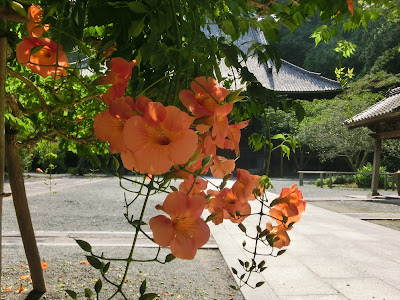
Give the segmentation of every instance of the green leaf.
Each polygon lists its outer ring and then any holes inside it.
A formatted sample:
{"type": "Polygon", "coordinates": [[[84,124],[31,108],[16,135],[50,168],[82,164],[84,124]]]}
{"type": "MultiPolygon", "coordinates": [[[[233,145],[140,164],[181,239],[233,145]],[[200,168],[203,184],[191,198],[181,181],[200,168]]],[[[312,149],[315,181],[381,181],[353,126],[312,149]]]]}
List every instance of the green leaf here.
{"type": "Polygon", "coordinates": [[[269,230],[266,229],[262,231],[259,235],[260,239],[261,238],[267,235],[268,233],[269,235],[269,230]]]}
{"type": "Polygon", "coordinates": [[[283,214],[283,218],[282,222],[285,223],[288,221],[288,217],[284,215],[283,214]]]}
{"type": "Polygon", "coordinates": [[[100,159],[96,156],[98,155],[91,155],[90,157],[90,161],[96,166],[99,168],[101,168],[102,165],[100,159]]]}
{"type": "Polygon", "coordinates": [[[31,55],[38,53],[44,46],[45,45],[40,45],[33,47],[31,50],[31,55]]]}
{"type": "Polygon", "coordinates": [[[286,137],[282,134],[277,134],[272,137],[270,138],[273,139],[280,139],[284,140],[285,138],[286,137]]]}
{"type": "Polygon", "coordinates": [[[228,180],[232,177],[232,174],[228,174],[224,176],[219,188],[222,190],[226,185],[228,180]]]}
{"type": "Polygon", "coordinates": [[[103,274],[107,272],[108,271],[110,266],[110,262],[109,262],[105,264],[102,270],[102,272],[103,274]]]}
{"type": "Polygon", "coordinates": [[[94,288],[97,294],[100,293],[100,292],[102,288],[102,282],[100,278],[99,278],[95,284],[94,288]]]}
{"type": "Polygon", "coordinates": [[[119,168],[120,164],[118,160],[114,155],[113,158],[112,164],[115,171],[116,171],[116,173],[119,168]]]}
{"type": "Polygon", "coordinates": [[[84,44],[83,43],[79,43],[79,46],[83,53],[88,57],[92,56],[91,55],[91,52],[89,48],[84,44]]]}
{"type": "Polygon", "coordinates": [[[300,25],[302,23],[303,19],[303,18],[300,12],[296,12],[293,16],[293,19],[296,24],[296,25],[300,25]]]}
{"type": "Polygon", "coordinates": [[[175,191],[179,191],[178,190],[175,186],[170,185],[172,186],[170,186],[171,190],[175,191]]]}
{"type": "Polygon", "coordinates": [[[290,155],[290,149],[289,147],[285,145],[281,145],[281,148],[283,152],[283,157],[285,157],[285,154],[288,159],[290,155]]]}
{"type": "Polygon", "coordinates": [[[146,225],[148,224],[143,221],[137,220],[135,220],[129,223],[136,228],[137,226],[142,225],[146,225]]]}
{"type": "Polygon", "coordinates": [[[136,37],[140,35],[143,31],[145,25],[144,21],[145,19],[143,16],[143,18],[137,21],[132,22],[132,24],[129,30],[129,35],[132,37],[136,37]]]}
{"type": "Polygon", "coordinates": [[[239,223],[238,226],[241,231],[245,233],[246,233],[246,229],[247,230],[245,226],[241,223],[239,223]]]}
{"type": "Polygon", "coordinates": [[[261,261],[258,265],[259,270],[260,268],[264,267],[265,263],[265,260],[261,261]]]}
{"type": "Polygon", "coordinates": [[[204,168],[210,163],[212,156],[213,155],[209,155],[203,159],[202,162],[202,168],[204,168]]]}
{"type": "Polygon", "coordinates": [[[285,250],[280,250],[277,254],[277,256],[279,256],[286,252],[286,248],[285,250]]]}
{"type": "Polygon", "coordinates": [[[66,293],[73,299],[77,299],[77,293],[75,291],[69,290],[65,290],[66,293]]]}
{"type": "Polygon", "coordinates": [[[90,244],[85,241],[81,240],[75,240],[82,249],[87,252],[91,252],[92,250],[92,248],[90,244]]]}
{"type": "Polygon", "coordinates": [[[95,257],[93,256],[86,256],[89,263],[96,269],[101,269],[103,265],[101,261],[95,257]]]}
{"type": "Polygon", "coordinates": [[[274,199],[270,204],[270,207],[272,207],[279,203],[280,199],[281,198],[276,198],[278,199],[274,199]]]}
{"type": "Polygon", "coordinates": [[[230,285],[230,289],[231,288],[235,290],[239,290],[237,289],[239,288],[233,285],[230,285]]]}
{"type": "Polygon", "coordinates": [[[262,136],[256,133],[252,133],[248,139],[249,146],[251,146],[252,147],[254,151],[258,151],[258,150],[262,149],[263,145],[264,145],[262,136]]]}
{"type": "Polygon", "coordinates": [[[240,92],[244,89],[242,87],[241,89],[234,91],[229,94],[228,95],[226,98],[226,102],[231,103],[238,102],[236,101],[240,101],[244,98],[243,97],[239,97],[240,92]]]}
{"type": "Polygon", "coordinates": [[[88,288],[85,288],[84,293],[85,291],[85,297],[89,299],[93,296],[93,292],[88,288]]]}
{"type": "Polygon", "coordinates": [[[165,259],[165,262],[170,262],[176,258],[172,253],[171,253],[167,255],[165,259]]]}
{"type": "Polygon", "coordinates": [[[140,294],[143,295],[145,293],[146,289],[146,279],[141,283],[140,290],[140,294]]]}
{"type": "Polygon", "coordinates": [[[258,282],[256,285],[256,287],[260,287],[266,282],[258,282]]]}
{"type": "Polygon", "coordinates": [[[237,270],[236,269],[232,267],[231,269],[233,273],[233,274],[237,275],[237,270]]]}
{"type": "Polygon", "coordinates": [[[27,15],[25,8],[19,3],[15,1],[11,1],[10,5],[13,10],[17,12],[20,16],[26,17],[27,15]]]}
{"type": "Polygon", "coordinates": [[[157,298],[157,294],[155,293],[147,293],[149,294],[145,294],[141,296],[140,296],[139,300],[151,300],[155,298],[156,296],[157,298]]]}
{"type": "Polygon", "coordinates": [[[141,2],[136,1],[132,2],[127,3],[128,7],[133,11],[136,13],[146,13],[148,12],[148,8],[141,2]]]}

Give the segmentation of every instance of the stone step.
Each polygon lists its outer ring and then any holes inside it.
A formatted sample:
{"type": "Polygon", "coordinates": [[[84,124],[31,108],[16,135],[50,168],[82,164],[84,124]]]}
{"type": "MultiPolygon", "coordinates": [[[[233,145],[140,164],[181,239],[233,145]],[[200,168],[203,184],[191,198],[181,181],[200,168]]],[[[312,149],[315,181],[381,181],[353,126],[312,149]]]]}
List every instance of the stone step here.
{"type": "Polygon", "coordinates": [[[343,213],[343,214],[362,220],[400,220],[400,213],[343,213]]]}
{"type": "MultiPolygon", "coordinates": [[[[134,236],[134,232],[70,232],[48,231],[36,231],[36,240],[38,245],[55,246],[78,246],[74,239],[80,239],[89,243],[93,246],[126,247],[130,247],[132,244],[134,236]]],[[[10,246],[21,245],[22,243],[21,237],[19,232],[14,231],[12,232],[3,232],[2,241],[3,246],[10,246]]],[[[141,248],[157,248],[158,246],[150,240],[142,233],[140,233],[136,245],[141,248]]],[[[202,249],[218,249],[217,245],[213,237],[211,236],[207,244],[202,247],[202,249]]],[[[152,232],[145,232],[148,236],[152,237],[152,232]]]]}

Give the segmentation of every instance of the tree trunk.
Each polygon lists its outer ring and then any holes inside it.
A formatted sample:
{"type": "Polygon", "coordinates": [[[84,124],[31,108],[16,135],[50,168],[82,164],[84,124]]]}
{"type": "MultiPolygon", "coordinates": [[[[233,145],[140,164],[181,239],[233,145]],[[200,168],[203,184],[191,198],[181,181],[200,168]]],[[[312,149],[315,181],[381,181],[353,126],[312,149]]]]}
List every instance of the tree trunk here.
{"type": "Polygon", "coordinates": [[[19,150],[17,146],[17,127],[15,126],[12,128],[8,128],[5,137],[5,141],[6,147],[5,156],[7,164],[9,178],[12,194],[14,206],[26,256],[30,270],[34,290],[38,292],[45,292],[46,290],[42,267],[32,223],[25,189],[22,169],[20,163],[19,154],[19,150]]]}
{"type": "Polygon", "coordinates": [[[5,142],[5,131],[4,127],[5,117],[5,90],[6,74],[7,52],[7,37],[1,37],[0,40],[0,287],[1,285],[2,263],[1,264],[2,258],[2,213],[4,190],[4,164],[5,142]]]}

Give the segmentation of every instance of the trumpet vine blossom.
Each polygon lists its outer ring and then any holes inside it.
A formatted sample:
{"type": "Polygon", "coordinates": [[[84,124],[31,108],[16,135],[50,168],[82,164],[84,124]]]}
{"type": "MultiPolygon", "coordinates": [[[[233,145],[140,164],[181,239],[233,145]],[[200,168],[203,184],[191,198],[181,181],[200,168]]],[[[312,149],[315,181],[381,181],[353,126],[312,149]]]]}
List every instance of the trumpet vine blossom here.
{"type": "Polygon", "coordinates": [[[43,25],[45,26],[40,25],[44,13],[40,6],[32,4],[28,9],[27,16],[27,17],[30,22],[27,23],[27,27],[28,35],[31,37],[40,37],[42,36],[44,31],[48,31],[49,29],[49,25],[43,25]]]}
{"type": "Polygon", "coordinates": [[[65,68],[69,67],[67,55],[63,51],[62,46],[47,38],[27,37],[23,37],[23,41],[18,44],[16,50],[16,54],[18,62],[29,67],[31,71],[38,74],[44,78],[51,76],[57,79],[61,76],[66,76],[67,72],[65,68]]]}
{"type": "Polygon", "coordinates": [[[164,107],[161,103],[155,102],[149,102],[142,116],[134,116],[128,120],[125,124],[123,132],[123,139],[127,148],[134,156],[135,164],[134,169],[142,173],[147,173],[155,175],[163,174],[171,168],[173,164],[185,164],[194,153],[198,144],[198,137],[194,130],[189,128],[193,121],[192,117],[173,106],[164,107]]]}
{"type": "Polygon", "coordinates": [[[210,236],[210,231],[208,225],[200,217],[204,209],[206,202],[204,197],[196,195],[191,197],[180,191],[176,191],[169,194],[166,198],[162,206],[163,211],[171,217],[169,218],[163,215],[156,216],[150,219],[149,224],[153,233],[154,241],[159,245],[165,247],[169,246],[173,255],[182,259],[193,259],[197,253],[197,249],[206,244],[210,236]]]}

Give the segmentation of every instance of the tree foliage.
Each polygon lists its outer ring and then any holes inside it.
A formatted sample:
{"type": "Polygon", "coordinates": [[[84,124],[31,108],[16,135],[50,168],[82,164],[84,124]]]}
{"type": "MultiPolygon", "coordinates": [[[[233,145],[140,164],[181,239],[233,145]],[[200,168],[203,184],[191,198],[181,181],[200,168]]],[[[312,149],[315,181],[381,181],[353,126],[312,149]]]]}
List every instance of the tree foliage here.
{"type": "Polygon", "coordinates": [[[321,20],[319,16],[308,19],[304,22],[291,33],[286,29],[282,29],[282,37],[278,46],[284,59],[312,71],[320,72],[326,77],[335,78],[334,71],[335,67],[339,67],[339,59],[338,55],[334,50],[337,46],[339,41],[345,40],[357,45],[354,56],[340,58],[342,66],[346,66],[355,69],[356,77],[360,78],[371,71],[374,67],[375,60],[387,50],[394,48],[399,45],[398,37],[400,33],[399,13],[397,7],[400,6],[398,1],[392,1],[393,9],[389,10],[387,15],[371,19],[366,28],[362,27],[356,28],[350,25],[344,20],[338,23],[334,29],[336,19],[330,20],[325,24],[325,32],[330,28],[334,37],[321,43],[316,48],[312,34],[316,38],[315,31],[321,32],[321,20]]]}
{"type": "Polygon", "coordinates": [[[340,157],[344,157],[349,167],[352,171],[356,171],[358,168],[366,163],[368,154],[373,152],[373,139],[368,136],[369,130],[365,128],[358,128],[353,130],[349,130],[342,124],[344,120],[365,109],[375,102],[376,94],[364,94],[363,96],[353,97],[350,102],[345,99],[337,98],[333,100],[319,100],[304,106],[307,113],[305,120],[299,125],[298,138],[303,146],[317,152],[322,162],[340,157]]]}
{"type": "MultiPolygon", "coordinates": [[[[111,2],[106,0],[89,1],[85,0],[67,1],[46,0],[33,2],[42,6],[44,11],[42,24],[50,24],[49,38],[61,44],[70,59],[69,78],[58,83],[51,79],[43,79],[21,67],[10,54],[9,66],[11,70],[24,76],[36,85],[37,91],[26,89],[26,83],[11,72],[8,81],[8,92],[19,95],[18,100],[22,106],[20,139],[25,140],[25,144],[33,144],[42,139],[54,139],[55,133],[65,141],[76,142],[82,138],[90,140],[93,136],[91,131],[92,117],[102,108],[102,104],[96,96],[105,91],[93,84],[93,80],[106,70],[105,54],[114,45],[117,50],[111,55],[122,57],[128,60],[136,59],[137,63],[128,93],[134,97],[144,94],[165,104],[179,104],[178,91],[188,86],[191,79],[199,75],[216,76],[219,82],[225,81],[219,72],[218,61],[224,58],[227,65],[238,70],[244,80],[250,82],[247,91],[252,100],[263,99],[266,105],[277,107],[281,103],[265,98],[266,91],[257,81],[242,62],[254,53],[244,53],[233,43],[251,27],[260,29],[271,43],[266,47],[255,44],[249,48],[258,50],[253,54],[260,56],[262,60],[272,59],[279,65],[276,43],[280,40],[282,26],[292,31],[303,22],[318,15],[321,22],[327,22],[333,18],[337,22],[345,22],[351,28],[365,26],[368,20],[384,12],[384,8],[390,1],[384,0],[374,1],[368,0],[350,7],[346,1],[270,1],[223,0],[208,2],[169,0],[152,0],[111,2]],[[221,36],[209,36],[204,32],[209,26],[218,26],[221,36]],[[93,77],[81,77],[80,69],[91,69],[93,77]]],[[[0,30],[7,34],[11,50],[27,33],[22,18],[12,7],[13,0],[2,0],[0,30]]],[[[23,3],[25,10],[30,3],[23,3]]],[[[76,146],[69,146],[73,151],[76,146]]]]}

